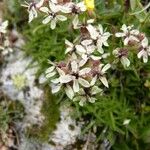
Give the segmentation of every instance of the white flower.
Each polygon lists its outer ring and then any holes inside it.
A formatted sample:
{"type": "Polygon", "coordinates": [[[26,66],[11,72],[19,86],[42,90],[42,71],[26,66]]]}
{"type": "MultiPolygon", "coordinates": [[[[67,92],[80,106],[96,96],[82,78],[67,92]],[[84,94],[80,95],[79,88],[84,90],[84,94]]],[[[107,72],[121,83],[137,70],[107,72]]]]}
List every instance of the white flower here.
{"type": "Polygon", "coordinates": [[[85,39],[87,40],[83,40],[81,43],[81,45],[77,45],[76,48],[78,53],[82,58],[82,60],[80,62],[80,66],[82,66],[87,63],[87,61],[91,59],[92,60],[100,60],[101,58],[101,56],[97,56],[93,55],[94,50],[95,52],[96,46],[92,43],[94,42],[90,39],[85,39]]]}
{"type": "Polygon", "coordinates": [[[130,61],[127,57],[128,55],[128,51],[129,50],[125,49],[121,48],[123,49],[117,48],[114,50],[113,51],[113,55],[115,55],[115,57],[119,58],[120,61],[124,67],[129,67],[130,65],[130,61]]]}
{"type": "Polygon", "coordinates": [[[47,14],[46,17],[42,22],[43,24],[47,24],[47,23],[51,22],[51,29],[55,29],[57,21],[59,20],[62,21],[66,21],[67,19],[65,16],[57,14],[60,10],[60,9],[59,5],[55,5],[54,3],[49,2],[49,5],[50,9],[49,9],[46,7],[41,7],[40,10],[41,11],[47,14]]]}
{"type": "Polygon", "coordinates": [[[81,106],[85,106],[83,105],[87,102],[94,103],[97,99],[95,97],[98,93],[98,95],[102,95],[103,91],[102,89],[101,89],[97,86],[93,86],[93,88],[92,86],[90,90],[90,88],[88,89],[89,88],[85,89],[80,89],[80,91],[79,91],[77,96],[75,97],[74,97],[73,101],[79,101],[79,105],[81,106]]]}
{"type": "Polygon", "coordinates": [[[39,0],[41,1],[37,3],[33,1],[34,2],[29,3],[25,1],[25,2],[26,3],[21,6],[26,7],[28,8],[29,18],[29,24],[35,17],[36,19],[38,15],[37,10],[39,8],[42,6],[45,0],[39,0]]]}
{"type": "Polygon", "coordinates": [[[108,32],[104,32],[102,25],[99,24],[98,28],[99,34],[97,38],[97,48],[99,49],[97,49],[102,55],[104,52],[104,51],[102,47],[103,45],[107,47],[109,46],[107,41],[111,34],[108,32]]]}
{"type": "Polygon", "coordinates": [[[148,62],[148,56],[150,56],[150,46],[148,44],[148,39],[146,37],[141,41],[141,45],[140,50],[137,56],[138,56],[139,59],[143,57],[143,62],[146,63],[148,62]]]}
{"type": "Polygon", "coordinates": [[[80,67],[79,69],[79,65],[75,60],[71,62],[71,70],[72,72],[71,73],[73,81],[73,88],[74,92],[78,92],[79,90],[79,84],[84,87],[86,87],[84,88],[90,87],[90,83],[82,77],[87,74],[91,71],[91,68],[87,67],[84,68],[80,70],[79,71],[80,67]]]}
{"type": "Polygon", "coordinates": [[[135,42],[139,42],[139,39],[137,37],[139,33],[139,31],[131,28],[133,28],[133,24],[132,26],[126,26],[125,24],[121,26],[123,27],[121,29],[123,32],[116,33],[115,36],[118,37],[123,37],[124,39],[124,45],[128,45],[130,41],[131,42],[134,41],[135,42]]]}
{"type": "Polygon", "coordinates": [[[0,33],[6,34],[5,33],[8,31],[6,29],[8,25],[8,21],[3,21],[5,22],[0,23],[0,33]]]}
{"type": "Polygon", "coordinates": [[[109,64],[103,65],[105,64],[100,64],[96,66],[92,69],[92,73],[94,77],[95,78],[100,80],[104,86],[108,88],[109,87],[108,82],[105,76],[106,71],[112,66],[109,64]]]}

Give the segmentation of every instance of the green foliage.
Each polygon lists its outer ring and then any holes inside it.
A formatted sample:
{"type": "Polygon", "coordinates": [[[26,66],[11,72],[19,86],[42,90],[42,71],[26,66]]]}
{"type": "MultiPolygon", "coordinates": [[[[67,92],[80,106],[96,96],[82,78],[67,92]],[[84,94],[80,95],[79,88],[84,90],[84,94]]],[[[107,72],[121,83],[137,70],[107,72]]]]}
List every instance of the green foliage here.
{"type": "Polygon", "coordinates": [[[2,100],[0,97],[0,140],[2,136],[3,137],[7,131],[10,125],[11,124],[12,124],[18,120],[22,119],[24,114],[24,109],[22,105],[19,101],[12,101],[5,97],[5,96],[3,97],[2,95],[2,100]]]}
{"type": "Polygon", "coordinates": [[[49,88],[46,85],[45,89],[44,100],[43,105],[41,111],[42,115],[44,116],[44,120],[42,125],[40,127],[38,126],[34,126],[29,129],[28,129],[27,133],[30,138],[33,138],[40,141],[45,142],[49,140],[49,137],[52,132],[55,128],[56,127],[56,123],[58,122],[60,114],[59,113],[59,108],[57,102],[56,104],[56,100],[52,94],[50,92],[49,88]]]}
{"type": "Polygon", "coordinates": [[[36,20],[32,22],[34,23],[29,24],[29,26],[24,30],[24,34],[27,40],[27,42],[24,48],[27,55],[28,55],[32,56],[34,61],[37,61],[40,67],[39,73],[43,73],[48,66],[48,59],[57,61],[63,60],[65,56],[64,54],[65,48],[65,44],[64,46],[65,39],[69,39],[69,40],[73,39],[73,34],[70,27],[68,27],[69,22],[64,23],[60,23],[55,31],[51,30],[49,25],[42,25],[39,20],[36,20]]]}
{"type": "Polygon", "coordinates": [[[15,27],[16,29],[16,26],[18,30],[22,28],[23,26],[24,25],[25,25],[28,19],[27,13],[26,10],[25,11],[21,5],[21,3],[22,5],[24,1],[20,0],[4,0],[5,5],[4,14],[5,19],[9,20],[9,26],[11,27],[15,27]]]}

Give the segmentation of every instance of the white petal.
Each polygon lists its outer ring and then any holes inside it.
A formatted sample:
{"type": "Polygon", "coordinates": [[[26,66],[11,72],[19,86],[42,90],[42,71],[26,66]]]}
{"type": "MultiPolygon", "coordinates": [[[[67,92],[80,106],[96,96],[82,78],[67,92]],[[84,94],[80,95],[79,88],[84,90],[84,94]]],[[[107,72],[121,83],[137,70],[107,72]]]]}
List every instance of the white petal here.
{"type": "Polygon", "coordinates": [[[53,84],[51,85],[52,91],[53,94],[58,92],[60,90],[61,86],[61,84],[58,84],[56,85],[53,84]]]}
{"type": "Polygon", "coordinates": [[[51,73],[46,74],[46,78],[50,78],[54,76],[55,74],[56,76],[56,71],[52,71],[54,72],[49,72],[51,73]]]}
{"type": "Polygon", "coordinates": [[[126,57],[121,57],[121,60],[120,60],[123,66],[125,67],[129,67],[130,66],[130,62],[128,58],[126,57]]]}
{"type": "Polygon", "coordinates": [[[47,74],[48,73],[52,72],[55,68],[55,66],[52,66],[48,68],[45,73],[47,74]]]}
{"type": "Polygon", "coordinates": [[[98,46],[98,47],[97,51],[101,54],[105,53],[104,52],[103,48],[98,46]]]}
{"type": "Polygon", "coordinates": [[[79,19],[78,20],[78,15],[76,15],[73,20],[72,22],[73,26],[74,29],[78,29],[79,19]]]}
{"type": "Polygon", "coordinates": [[[60,76],[59,79],[60,83],[67,83],[71,81],[72,81],[72,76],[70,75],[62,75],[64,76],[60,76]]]}
{"type": "Polygon", "coordinates": [[[59,78],[55,78],[57,79],[52,79],[51,82],[55,84],[58,84],[59,82],[59,78]]]}
{"type": "Polygon", "coordinates": [[[83,107],[86,102],[86,98],[84,97],[82,97],[79,103],[79,105],[83,107]]]}
{"type": "Polygon", "coordinates": [[[128,30],[127,26],[124,24],[123,24],[121,28],[122,31],[127,32],[128,30]]]}
{"type": "Polygon", "coordinates": [[[85,46],[92,44],[92,40],[84,40],[80,43],[85,46]]]}
{"type": "Polygon", "coordinates": [[[97,86],[93,86],[95,87],[92,87],[91,93],[93,94],[91,95],[99,94],[97,93],[101,94],[103,90],[97,86]]]}
{"type": "Polygon", "coordinates": [[[79,45],[74,46],[76,47],[77,52],[81,53],[85,53],[86,51],[83,46],[79,45]]]}
{"type": "Polygon", "coordinates": [[[87,24],[91,24],[94,23],[94,19],[89,19],[88,21],[87,19],[87,24]]]}
{"type": "Polygon", "coordinates": [[[76,61],[72,61],[71,64],[71,66],[72,72],[76,73],[78,70],[78,65],[76,61]]]}
{"type": "Polygon", "coordinates": [[[142,41],[141,43],[144,48],[146,48],[148,45],[148,39],[145,37],[142,41]]]}
{"type": "Polygon", "coordinates": [[[129,41],[134,41],[139,42],[139,39],[136,37],[131,35],[129,38],[129,41]]]}
{"type": "Polygon", "coordinates": [[[90,23],[87,27],[87,29],[89,32],[92,39],[96,40],[98,36],[98,32],[97,32],[95,27],[93,27],[90,23]]]}
{"type": "Polygon", "coordinates": [[[144,50],[142,50],[137,54],[139,55],[137,55],[139,59],[146,54],[144,50]]]}
{"type": "Polygon", "coordinates": [[[96,83],[97,79],[97,76],[93,77],[90,83],[91,87],[92,86],[96,83]]]}
{"type": "Polygon", "coordinates": [[[118,37],[123,37],[127,34],[123,33],[119,32],[120,33],[116,33],[115,36],[118,37]]]}
{"type": "Polygon", "coordinates": [[[65,7],[67,6],[64,5],[60,6],[60,11],[64,13],[71,13],[71,11],[72,11],[70,7],[65,7]]]}
{"type": "Polygon", "coordinates": [[[62,15],[57,15],[57,19],[61,21],[66,21],[67,19],[68,18],[62,15]]]}
{"type": "Polygon", "coordinates": [[[93,97],[88,97],[88,101],[91,103],[95,103],[95,102],[97,99],[93,97]]]}
{"type": "Polygon", "coordinates": [[[99,24],[98,27],[99,31],[102,36],[103,33],[103,28],[101,24],[99,24]]]}
{"type": "Polygon", "coordinates": [[[113,51],[113,55],[115,55],[117,57],[119,53],[119,48],[118,48],[114,50],[113,51]]]}
{"type": "Polygon", "coordinates": [[[57,20],[53,19],[51,21],[51,28],[52,30],[55,29],[56,25],[56,21],[57,20]]]}
{"type": "Polygon", "coordinates": [[[89,82],[82,78],[79,78],[78,80],[79,82],[82,86],[87,88],[91,86],[90,85],[89,82]]]}
{"type": "Polygon", "coordinates": [[[49,6],[52,12],[57,13],[60,9],[61,8],[57,5],[56,5],[53,3],[49,1],[49,6]]]}
{"type": "Polygon", "coordinates": [[[106,78],[107,77],[100,77],[100,81],[108,88],[109,87],[108,82],[106,78]]]}
{"type": "Polygon", "coordinates": [[[124,45],[128,45],[130,38],[128,37],[127,36],[124,40],[124,45]]]}
{"type": "Polygon", "coordinates": [[[86,11],[86,7],[83,1],[76,4],[76,6],[80,8],[81,11],[86,11]]]}
{"type": "Polygon", "coordinates": [[[72,51],[73,49],[70,47],[68,47],[65,52],[65,54],[66,54],[72,51]]]}
{"type": "Polygon", "coordinates": [[[56,68],[60,76],[66,75],[65,74],[65,72],[61,69],[57,67],[58,68],[56,68]]]}
{"type": "Polygon", "coordinates": [[[36,5],[37,8],[39,8],[43,5],[45,0],[40,0],[36,5]]]}
{"type": "Polygon", "coordinates": [[[94,60],[100,60],[101,58],[102,57],[98,56],[91,55],[90,57],[94,60]]]}
{"type": "Polygon", "coordinates": [[[101,69],[102,73],[104,73],[112,66],[110,64],[106,64],[102,69],[102,71],[101,69]]]}
{"type": "Polygon", "coordinates": [[[29,22],[28,20],[29,24],[34,18],[34,16],[32,12],[33,11],[29,11],[29,22]]]}
{"type": "Polygon", "coordinates": [[[91,71],[91,68],[85,67],[87,68],[83,68],[83,69],[79,71],[79,75],[81,76],[87,74],[91,71]]]}
{"type": "Polygon", "coordinates": [[[87,60],[83,59],[79,62],[79,66],[81,67],[85,65],[87,63],[88,59],[89,58],[85,59],[87,60]]]}
{"type": "Polygon", "coordinates": [[[46,7],[41,7],[39,10],[45,13],[48,13],[49,11],[50,10],[46,7]]]}
{"type": "Polygon", "coordinates": [[[78,80],[76,78],[73,82],[73,88],[74,92],[79,92],[79,87],[78,80]]]}
{"type": "Polygon", "coordinates": [[[143,58],[143,62],[146,63],[148,62],[148,55],[144,55],[143,58]]]}
{"type": "Polygon", "coordinates": [[[74,95],[74,93],[70,85],[67,85],[65,89],[66,95],[69,97],[67,98],[73,99],[74,95]]]}
{"type": "Polygon", "coordinates": [[[71,42],[66,39],[65,42],[66,45],[70,47],[74,47],[74,46],[71,42]]]}
{"type": "Polygon", "coordinates": [[[44,24],[48,24],[46,23],[50,22],[51,18],[52,17],[48,16],[41,22],[44,24]]]}
{"type": "Polygon", "coordinates": [[[133,30],[129,32],[134,35],[138,35],[140,33],[139,30],[133,30]]]}

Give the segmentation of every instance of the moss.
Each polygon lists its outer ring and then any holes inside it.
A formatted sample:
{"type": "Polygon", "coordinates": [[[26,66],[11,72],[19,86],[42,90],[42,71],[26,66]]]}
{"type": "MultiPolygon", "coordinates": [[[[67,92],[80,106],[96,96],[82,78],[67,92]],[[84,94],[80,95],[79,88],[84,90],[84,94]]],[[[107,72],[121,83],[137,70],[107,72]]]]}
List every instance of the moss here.
{"type": "Polygon", "coordinates": [[[56,123],[58,122],[60,114],[59,111],[59,107],[57,103],[56,104],[56,100],[52,94],[50,92],[49,86],[48,88],[47,86],[43,89],[45,89],[44,96],[44,100],[43,105],[41,111],[41,112],[44,116],[45,118],[43,122],[42,126],[38,127],[40,126],[33,126],[28,130],[28,134],[30,138],[33,138],[39,141],[44,142],[45,142],[49,140],[49,136],[56,127],[56,123]]]}

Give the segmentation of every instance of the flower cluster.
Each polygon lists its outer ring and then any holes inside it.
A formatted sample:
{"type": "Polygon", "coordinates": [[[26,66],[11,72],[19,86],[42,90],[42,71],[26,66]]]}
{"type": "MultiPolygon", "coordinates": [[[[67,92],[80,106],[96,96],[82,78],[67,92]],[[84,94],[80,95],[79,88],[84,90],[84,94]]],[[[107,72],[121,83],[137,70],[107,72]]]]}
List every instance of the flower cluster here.
{"type": "Polygon", "coordinates": [[[7,31],[8,21],[3,21],[5,22],[0,22],[0,53],[1,51],[3,55],[5,55],[9,53],[10,52],[12,52],[12,48],[11,50],[10,45],[9,38],[7,36],[7,31]]]}
{"type": "Polygon", "coordinates": [[[91,24],[91,20],[87,20],[87,23],[81,25],[79,20],[76,17],[76,19],[78,23],[79,24],[75,23],[77,27],[81,30],[81,35],[77,42],[73,42],[73,43],[67,40],[65,40],[66,48],[65,54],[67,54],[67,58],[66,61],[58,62],[59,63],[54,63],[50,61],[49,62],[52,66],[47,69],[46,72],[46,77],[51,79],[52,94],[53,93],[57,93],[62,87],[65,91],[67,96],[74,101],[78,100],[80,105],[83,106],[84,103],[89,102],[94,103],[98,94],[102,94],[104,90],[100,88],[101,84],[108,88],[109,87],[108,82],[106,76],[107,70],[112,66],[108,63],[109,64],[101,63],[103,62],[103,58],[106,58],[108,54],[104,53],[103,47],[108,45],[107,41],[110,35],[110,33],[108,32],[104,32],[102,25],[95,27],[91,24]]]}
{"type": "Polygon", "coordinates": [[[109,87],[106,75],[108,69],[111,68],[111,64],[115,63],[120,61],[125,68],[130,66],[129,54],[134,52],[133,49],[135,49],[135,52],[138,58],[143,58],[145,64],[148,60],[148,56],[150,56],[150,47],[148,44],[148,40],[146,36],[138,30],[134,29],[134,25],[130,26],[122,25],[121,32],[115,33],[114,37],[122,39],[122,48],[119,47],[112,51],[112,55],[110,53],[106,53],[105,48],[109,47],[108,40],[112,35],[104,29],[100,23],[98,26],[94,25],[94,19],[86,19],[84,18],[81,22],[78,16],[87,10],[93,11],[94,7],[94,0],[85,0],[79,3],[75,3],[70,0],[40,0],[39,2],[35,2],[27,3],[24,6],[28,8],[29,16],[29,23],[38,16],[38,12],[45,13],[44,19],[41,23],[46,24],[50,23],[51,29],[55,29],[57,21],[66,21],[68,16],[72,16],[72,25],[73,29],[80,31],[80,36],[73,41],[65,40],[66,47],[65,54],[67,55],[65,60],[61,62],[56,62],[56,63],[49,61],[50,67],[46,71],[46,77],[50,80],[52,91],[52,93],[56,93],[63,89],[64,89],[66,94],[71,100],[80,102],[78,103],[82,106],[87,102],[95,103],[97,95],[102,94],[103,92],[103,88],[105,87],[108,88],[109,87]],[[111,55],[113,56],[114,61],[109,62],[106,58],[111,55]],[[104,87],[101,88],[102,84],[104,87]]]}
{"type": "Polygon", "coordinates": [[[138,59],[143,58],[143,62],[146,63],[148,62],[148,56],[150,56],[150,47],[148,43],[148,38],[143,34],[145,33],[140,33],[140,31],[136,29],[133,29],[134,26],[126,26],[124,23],[121,28],[122,32],[119,32],[114,35],[117,37],[121,37],[123,39],[123,43],[124,47],[122,48],[116,48],[113,52],[114,55],[120,60],[124,67],[128,67],[130,64],[130,60],[128,59],[129,51],[130,53],[129,49],[132,47],[136,49],[137,57],[140,58],[138,59]]]}
{"type": "Polygon", "coordinates": [[[38,2],[33,1],[30,3],[24,2],[26,3],[21,6],[27,7],[29,15],[29,24],[33,19],[38,17],[38,12],[40,12],[44,14],[44,20],[41,22],[44,24],[48,24],[50,21],[50,25],[51,29],[55,29],[57,21],[66,21],[67,19],[66,14],[75,16],[85,11],[86,11],[86,6],[84,2],[75,3],[70,0],[41,0],[38,2]]]}

